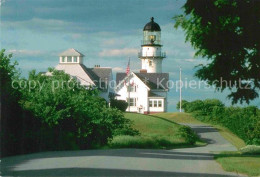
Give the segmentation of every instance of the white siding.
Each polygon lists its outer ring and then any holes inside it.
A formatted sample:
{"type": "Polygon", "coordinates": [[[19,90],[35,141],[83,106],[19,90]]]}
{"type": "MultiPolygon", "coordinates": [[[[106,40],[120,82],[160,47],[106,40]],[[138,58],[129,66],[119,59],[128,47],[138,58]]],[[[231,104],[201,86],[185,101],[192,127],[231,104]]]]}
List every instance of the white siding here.
{"type": "MultiPolygon", "coordinates": [[[[131,85],[133,82],[136,87],[136,92],[130,92],[130,98],[136,98],[136,106],[130,106],[130,113],[131,112],[141,112],[139,113],[147,112],[148,110],[148,89],[142,81],[140,81],[140,79],[135,76],[133,76],[130,80],[131,85]]],[[[129,96],[127,90],[127,86],[128,82],[125,83],[127,84],[123,83],[123,85],[117,92],[120,96],[117,97],[118,100],[123,100],[127,101],[127,100],[129,96]]],[[[127,112],[129,109],[129,108],[127,108],[127,112]]]]}

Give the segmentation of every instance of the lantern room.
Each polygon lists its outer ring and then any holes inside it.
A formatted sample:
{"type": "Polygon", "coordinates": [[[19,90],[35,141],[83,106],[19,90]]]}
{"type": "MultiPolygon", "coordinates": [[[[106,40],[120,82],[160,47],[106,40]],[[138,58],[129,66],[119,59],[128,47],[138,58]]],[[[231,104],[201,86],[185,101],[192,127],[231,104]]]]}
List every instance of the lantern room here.
{"type": "Polygon", "coordinates": [[[154,18],[152,17],[150,22],[146,24],[143,30],[143,40],[142,45],[161,45],[161,31],[160,26],[156,23],[154,22],[154,18]]]}

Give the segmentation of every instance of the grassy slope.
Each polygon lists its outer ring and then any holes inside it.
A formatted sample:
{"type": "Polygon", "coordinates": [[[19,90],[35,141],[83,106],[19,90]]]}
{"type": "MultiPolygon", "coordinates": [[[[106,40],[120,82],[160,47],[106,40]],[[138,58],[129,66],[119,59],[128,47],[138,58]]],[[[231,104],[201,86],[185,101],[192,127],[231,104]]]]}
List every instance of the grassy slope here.
{"type": "Polygon", "coordinates": [[[224,170],[232,172],[236,172],[246,174],[252,176],[260,176],[260,155],[247,155],[241,154],[238,152],[223,152],[223,153],[215,155],[215,160],[221,164],[224,170]]]}
{"type": "MultiPolygon", "coordinates": [[[[224,170],[234,172],[243,173],[251,176],[255,176],[260,175],[260,155],[245,155],[241,154],[238,152],[223,152],[223,153],[215,155],[215,157],[216,161],[220,163],[222,166],[224,170]]],[[[153,116],[164,118],[177,123],[181,123],[202,124],[206,124],[197,120],[187,113],[159,113],[161,114],[156,114],[153,116]]],[[[226,128],[219,125],[211,125],[214,127],[219,130],[220,134],[231,143],[239,149],[245,146],[245,145],[244,141],[235,135],[229,130],[226,128]]]]}
{"type": "Polygon", "coordinates": [[[179,129],[183,126],[171,121],[166,119],[158,118],[152,116],[132,113],[125,113],[125,117],[133,121],[133,128],[137,129],[142,134],[139,136],[115,136],[109,146],[113,148],[124,148],[128,147],[137,148],[169,148],[184,147],[191,146],[185,139],[179,135],[179,129]]]}
{"type": "MultiPolygon", "coordinates": [[[[191,114],[185,113],[161,113],[153,115],[156,116],[161,117],[177,123],[185,123],[198,124],[202,124],[206,125],[206,123],[201,122],[198,120],[192,117],[191,114]]],[[[245,146],[245,144],[243,140],[238,137],[226,128],[219,125],[215,125],[209,124],[212,126],[216,128],[224,138],[239,149],[245,146]]]]}

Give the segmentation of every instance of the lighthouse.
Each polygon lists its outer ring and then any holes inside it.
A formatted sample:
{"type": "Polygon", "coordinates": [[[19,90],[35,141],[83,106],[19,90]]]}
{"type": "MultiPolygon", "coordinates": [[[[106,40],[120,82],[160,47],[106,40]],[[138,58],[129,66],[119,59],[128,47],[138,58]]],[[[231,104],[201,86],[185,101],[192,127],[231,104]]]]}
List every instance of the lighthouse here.
{"type": "Polygon", "coordinates": [[[115,89],[116,95],[117,93],[116,99],[121,100],[128,102],[128,107],[126,110],[130,112],[135,112],[143,114],[149,114],[163,112],[167,112],[168,102],[168,92],[169,90],[168,85],[169,77],[169,73],[163,73],[162,68],[162,61],[166,56],[165,52],[162,52],[161,35],[161,30],[159,25],[154,22],[154,18],[152,17],[150,22],[145,25],[143,31],[143,38],[141,48],[141,50],[138,54],[138,56],[141,61],[141,68],[140,72],[129,71],[129,64],[127,68],[127,72],[119,73],[116,74],[116,83],[117,85],[115,89]]]}
{"type": "Polygon", "coordinates": [[[138,54],[138,56],[141,60],[142,67],[142,71],[144,71],[148,73],[162,73],[162,62],[165,57],[166,59],[166,53],[162,52],[161,35],[161,30],[159,25],[155,22],[153,17],[151,17],[151,21],[144,26],[143,33],[143,38],[141,46],[141,50],[138,54]]]}

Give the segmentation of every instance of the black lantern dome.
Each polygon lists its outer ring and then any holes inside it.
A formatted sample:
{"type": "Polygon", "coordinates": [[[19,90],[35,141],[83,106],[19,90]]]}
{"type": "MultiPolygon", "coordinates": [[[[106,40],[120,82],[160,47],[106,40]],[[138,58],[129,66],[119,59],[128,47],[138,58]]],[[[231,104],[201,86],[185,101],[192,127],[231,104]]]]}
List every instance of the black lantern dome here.
{"type": "Polygon", "coordinates": [[[145,25],[143,31],[161,31],[160,26],[156,23],[154,21],[154,17],[151,17],[151,21],[145,25]]]}

